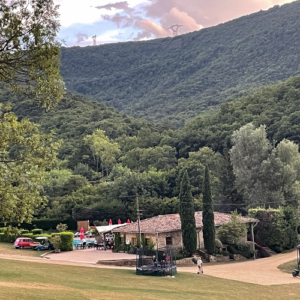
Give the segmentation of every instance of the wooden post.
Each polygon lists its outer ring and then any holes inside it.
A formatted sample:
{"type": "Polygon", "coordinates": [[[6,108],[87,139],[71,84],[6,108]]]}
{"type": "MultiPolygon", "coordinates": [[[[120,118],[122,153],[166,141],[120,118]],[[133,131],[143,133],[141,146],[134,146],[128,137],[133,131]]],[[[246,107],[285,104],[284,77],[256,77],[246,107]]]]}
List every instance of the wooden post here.
{"type": "MultiPolygon", "coordinates": [[[[252,250],[255,251],[255,245],[254,238],[254,227],[252,222],[250,226],[251,226],[252,243],[252,250]]],[[[255,252],[254,253],[253,259],[254,258],[255,260],[255,252]]]]}

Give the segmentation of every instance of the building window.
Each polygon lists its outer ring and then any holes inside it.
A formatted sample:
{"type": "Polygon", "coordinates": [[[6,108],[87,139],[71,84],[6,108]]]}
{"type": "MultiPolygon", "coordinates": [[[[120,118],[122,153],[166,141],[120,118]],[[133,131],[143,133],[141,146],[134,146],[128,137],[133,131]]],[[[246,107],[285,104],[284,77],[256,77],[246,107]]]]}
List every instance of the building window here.
{"type": "Polygon", "coordinates": [[[166,245],[172,245],[172,237],[166,237],[166,245]]]}
{"type": "Polygon", "coordinates": [[[137,239],[136,238],[132,238],[132,245],[136,245],[137,243],[137,239]]]}

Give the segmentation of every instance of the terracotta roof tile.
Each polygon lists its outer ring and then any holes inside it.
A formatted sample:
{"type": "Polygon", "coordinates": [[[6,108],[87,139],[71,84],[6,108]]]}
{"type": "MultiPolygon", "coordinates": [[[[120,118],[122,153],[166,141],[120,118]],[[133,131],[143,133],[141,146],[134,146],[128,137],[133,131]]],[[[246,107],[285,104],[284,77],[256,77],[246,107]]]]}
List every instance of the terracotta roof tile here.
{"type": "MultiPolygon", "coordinates": [[[[147,219],[141,220],[140,224],[142,233],[151,233],[168,232],[181,230],[181,222],[179,214],[170,214],[168,215],[161,215],[147,219]]],[[[224,213],[214,212],[214,216],[215,226],[220,226],[230,220],[231,215],[224,213]]],[[[137,222],[135,222],[113,230],[113,232],[138,233],[138,226],[137,222]]],[[[201,229],[203,225],[202,222],[202,211],[195,212],[196,227],[201,229]]],[[[241,217],[241,221],[245,223],[249,223],[258,222],[258,220],[256,219],[245,217],[241,217]]]]}

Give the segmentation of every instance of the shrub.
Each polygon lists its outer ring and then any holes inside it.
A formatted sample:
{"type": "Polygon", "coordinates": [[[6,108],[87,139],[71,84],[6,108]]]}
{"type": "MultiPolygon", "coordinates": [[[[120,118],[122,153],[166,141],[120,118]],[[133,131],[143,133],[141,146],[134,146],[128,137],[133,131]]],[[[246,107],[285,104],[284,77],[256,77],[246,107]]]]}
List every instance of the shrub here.
{"type": "Polygon", "coordinates": [[[239,254],[247,258],[252,258],[254,254],[254,251],[252,250],[250,250],[250,245],[246,243],[239,243],[236,245],[229,245],[227,248],[229,253],[234,254],[239,254]]]}
{"type": "Polygon", "coordinates": [[[4,227],[0,228],[0,233],[4,233],[7,229],[7,227],[4,227]]]}
{"type": "Polygon", "coordinates": [[[56,227],[56,230],[59,232],[65,232],[68,228],[67,224],[60,223],[60,225],[59,223],[56,227]]]}
{"type": "Polygon", "coordinates": [[[43,230],[41,229],[33,229],[32,232],[34,235],[41,234],[42,234],[43,230]]]}
{"type": "Polygon", "coordinates": [[[220,252],[222,253],[221,254],[224,256],[229,256],[229,252],[225,250],[224,250],[220,252]]]}
{"type": "Polygon", "coordinates": [[[231,213],[231,217],[229,222],[226,223],[221,226],[218,232],[219,237],[222,242],[226,244],[235,244],[239,242],[241,238],[245,236],[247,232],[245,224],[241,222],[240,217],[240,215],[236,212],[238,211],[235,211],[231,213]]]}
{"type": "Polygon", "coordinates": [[[292,207],[280,207],[277,209],[265,209],[261,208],[253,209],[249,210],[249,215],[256,218],[260,221],[255,228],[255,232],[258,237],[269,247],[273,250],[279,253],[285,250],[291,249],[295,247],[298,242],[297,231],[298,219],[297,214],[297,210],[292,207]]]}
{"type": "Polygon", "coordinates": [[[180,260],[184,258],[182,253],[176,253],[175,255],[175,259],[178,260],[180,260]]]}
{"type": "Polygon", "coordinates": [[[60,249],[61,241],[61,239],[59,235],[55,235],[51,237],[50,242],[51,244],[54,248],[56,250],[60,249]]]}
{"type": "Polygon", "coordinates": [[[223,248],[223,244],[222,243],[219,239],[215,239],[215,244],[217,248],[223,248]]]}
{"type": "Polygon", "coordinates": [[[73,249],[73,244],[74,236],[72,232],[62,232],[60,233],[61,243],[61,248],[59,248],[63,251],[72,251],[73,249]]]}
{"type": "Polygon", "coordinates": [[[29,232],[29,230],[21,229],[20,232],[21,235],[28,234],[29,232]]]}

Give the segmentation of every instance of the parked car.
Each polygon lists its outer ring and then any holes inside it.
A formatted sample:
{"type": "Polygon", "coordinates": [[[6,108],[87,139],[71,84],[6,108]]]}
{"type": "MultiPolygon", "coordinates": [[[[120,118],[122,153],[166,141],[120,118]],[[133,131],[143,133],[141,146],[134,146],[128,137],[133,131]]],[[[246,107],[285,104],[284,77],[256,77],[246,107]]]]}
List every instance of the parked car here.
{"type": "Polygon", "coordinates": [[[30,248],[33,246],[30,246],[34,243],[32,239],[25,237],[19,237],[19,239],[18,237],[14,243],[14,246],[17,250],[17,248],[21,249],[26,248],[30,248]]]}

